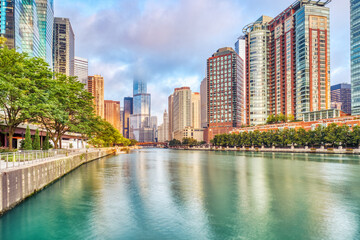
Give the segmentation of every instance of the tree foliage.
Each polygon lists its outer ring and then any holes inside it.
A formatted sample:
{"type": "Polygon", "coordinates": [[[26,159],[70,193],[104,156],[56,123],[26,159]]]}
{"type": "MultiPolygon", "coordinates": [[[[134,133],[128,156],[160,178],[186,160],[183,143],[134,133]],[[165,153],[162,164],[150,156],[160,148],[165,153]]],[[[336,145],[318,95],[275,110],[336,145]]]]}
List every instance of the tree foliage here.
{"type": "Polygon", "coordinates": [[[50,146],[49,141],[49,134],[47,133],[44,141],[43,144],[42,150],[46,150],[45,151],[49,150],[50,146]]]}
{"type": "MultiPolygon", "coordinates": [[[[34,116],[36,111],[40,106],[46,95],[45,89],[47,88],[48,81],[52,79],[52,72],[45,61],[39,58],[29,58],[27,54],[18,52],[14,49],[8,49],[7,46],[3,45],[0,49],[0,109],[2,109],[4,113],[3,119],[7,129],[9,141],[9,148],[12,149],[12,141],[15,130],[20,124],[30,120],[34,116]]],[[[0,42],[4,42],[2,38],[0,42]]]]}
{"type": "Polygon", "coordinates": [[[349,146],[358,147],[360,144],[360,127],[355,125],[351,131],[347,125],[339,126],[334,123],[326,127],[322,126],[318,126],[316,129],[307,131],[303,128],[296,129],[287,129],[263,132],[256,131],[246,132],[242,132],[238,134],[226,134],[216,135],[211,142],[213,145],[218,146],[243,147],[241,146],[249,147],[253,146],[258,147],[262,146],[269,147],[275,146],[279,147],[300,146],[333,146],[331,147],[340,146],[349,146]]]}
{"type": "Polygon", "coordinates": [[[37,128],[34,138],[33,145],[32,149],[35,150],[41,150],[40,138],[39,134],[39,130],[37,128]]]}
{"type": "Polygon", "coordinates": [[[32,145],[31,132],[29,126],[28,125],[26,131],[25,135],[24,148],[24,150],[32,150],[32,145]]]}

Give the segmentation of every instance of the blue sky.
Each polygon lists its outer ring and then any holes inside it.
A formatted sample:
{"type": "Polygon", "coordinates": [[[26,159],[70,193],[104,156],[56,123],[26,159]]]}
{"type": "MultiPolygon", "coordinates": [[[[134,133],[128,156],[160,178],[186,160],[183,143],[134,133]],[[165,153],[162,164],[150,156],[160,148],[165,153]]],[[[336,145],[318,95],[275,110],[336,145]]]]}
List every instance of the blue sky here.
{"type": "MultiPolygon", "coordinates": [[[[75,34],[76,56],[89,58],[89,74],[102,74],[105,79],[105,99],[123,101],[124,97],[132,95],[132,82],[135,76],[148,81],[148,90],[152,95],[152,113],[160,118],[167,107],[167,98],[173,91],[174,87],[190,86],[193,91],[199,91],[200,82],[204,78],[206,69],[206,59],[210,56],[219,48],[227,46],[232,47],[237,37],[241,35],[242,29],[245,25],[254,21],[261,15],[266,15],[274,17],[294,2],[285,0],[140,0],[55,0],[55,16],[70,18],[75,34]]],[[[333,0],[328,6],[331,11],[331,83],[350,82],[350,19],[349,0],[333,0]]]]}

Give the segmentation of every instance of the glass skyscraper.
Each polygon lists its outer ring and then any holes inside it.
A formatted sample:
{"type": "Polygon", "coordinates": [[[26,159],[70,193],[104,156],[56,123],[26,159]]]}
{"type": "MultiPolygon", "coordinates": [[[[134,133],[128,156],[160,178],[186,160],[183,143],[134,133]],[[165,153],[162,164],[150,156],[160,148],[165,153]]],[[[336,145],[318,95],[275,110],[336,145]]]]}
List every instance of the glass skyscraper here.
{"type": "Polygon", "coordinates": [[[24,1],[14,0],[0,0],[0,35],[8,39],[6,45],[10,48],[15,48],[20,52],[28,53],[30,57],[40,57],[47,61],[50,66],[52,66],[52,49],[53,19],[54,15],[53,6],[53,0],[28,0],[24,1]]]}
{"type": "Polygon", "coordinates": [[[360,115],[360,0],[350,0],[351,8],[351,73],[352,95],[351,93],[352,101],[352,112],[351,110],[352,115],[360,115]]]}
{"type": "Polygon", "coordinates": [[[134,80],[133,85],[133,113],[130,117],[130,138],[134,139],[140,142],[154,142],[153,130],[150,125],[151,103],[151,95],[147,91],[147,85],[145,81],[139,80],[134,80]]]}

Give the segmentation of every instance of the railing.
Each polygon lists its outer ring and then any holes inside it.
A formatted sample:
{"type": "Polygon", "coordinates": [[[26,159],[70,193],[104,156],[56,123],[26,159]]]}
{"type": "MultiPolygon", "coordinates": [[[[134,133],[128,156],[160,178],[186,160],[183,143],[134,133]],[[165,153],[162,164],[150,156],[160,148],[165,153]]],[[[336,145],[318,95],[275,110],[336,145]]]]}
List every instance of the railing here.
{"type": "Polygon", "coordinates": [[[67,156],[85,151],[87,150],[85,149],[78,149],[74,150],[62,149],[57,150],[53,149],[55,150],[41,151],[43,150],[37,151],[21,151],[5,153],[1,153],[0,156],[0,171],[5,169],[14,168],[24,165],[47,161],[54,159],[61,156],[67,156]]]}

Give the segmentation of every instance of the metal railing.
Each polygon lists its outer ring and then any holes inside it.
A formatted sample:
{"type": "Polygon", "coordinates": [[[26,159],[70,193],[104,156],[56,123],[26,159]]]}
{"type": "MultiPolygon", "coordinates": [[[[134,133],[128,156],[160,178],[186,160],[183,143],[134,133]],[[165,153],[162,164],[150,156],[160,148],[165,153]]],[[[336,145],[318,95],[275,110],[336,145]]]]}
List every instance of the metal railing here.
{"type": "Polygon", "coordinates": [[[83,151],[86,151],[86,149],[78,149],[74,150],[62,149],[57,149],[59,150],[52,149],[54,150],[42,151],[43,150],[37,151],[21,151],[4,153],[0,153],[0,171],[6,169],[19,167],[23,165],[26,165],[41,162],[52,160],[58,157],[63,156],[68,156],[70,155],[79,153],[83,151]]]}

